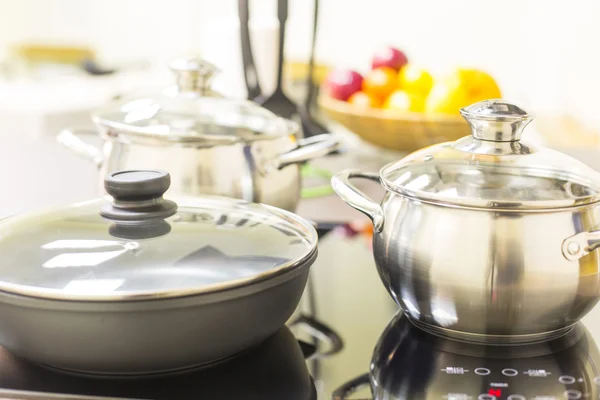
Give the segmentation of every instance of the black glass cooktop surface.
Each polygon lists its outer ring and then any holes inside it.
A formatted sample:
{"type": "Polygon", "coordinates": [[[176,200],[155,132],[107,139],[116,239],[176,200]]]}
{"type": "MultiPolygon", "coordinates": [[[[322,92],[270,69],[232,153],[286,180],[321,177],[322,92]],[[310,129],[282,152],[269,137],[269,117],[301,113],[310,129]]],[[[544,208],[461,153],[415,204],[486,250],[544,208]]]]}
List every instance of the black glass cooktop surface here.
{"type": "Polygon", "coordinates": [[[321,399],[484,400],[527,400],[600,399],[600,358],[596,341],[600,341],[600,309],[594,309],[583,322],[566,335],[551,342],[518,347],[495,347],[458,343],[422,332],[404,318],[382,285],[375,268],[367,238],[359,235],[350,237],[333,232],[320,241],[318,259],[312,268],[309,282],[301,303],[292,320],[307,318],[312,324],[289,324],[260,345],[217,365],[169,375],[120,378],[103,378],[71,375],[27,362],[0,348],[0,398],[29,399],[85,399],[89,396],[134,399],[321,399]]]}

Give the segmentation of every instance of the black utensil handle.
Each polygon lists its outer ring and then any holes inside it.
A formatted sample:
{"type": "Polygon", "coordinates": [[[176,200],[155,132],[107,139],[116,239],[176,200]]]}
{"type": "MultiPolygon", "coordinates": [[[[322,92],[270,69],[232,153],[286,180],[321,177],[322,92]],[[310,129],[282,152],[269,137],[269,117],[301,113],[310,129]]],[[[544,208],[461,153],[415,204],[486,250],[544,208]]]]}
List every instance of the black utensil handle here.
{"type": "Polygon", "coordinates": [[[259,80],[253,56],[250,38],[249,25],[249,0],[238,0],[238,7],[240,26],[240,35],[242,55],[243,69],[247,92],[247,98],[252,99],[261,95],[262,91],[259,80]]]}
{"type": "Polygon", "coordinates": [[[305,101],[305,106],[307,111],[312,103],[315,91],[314,78],[314,72],[315,54],[317,31],[318,22],[319,6],[319,0],[314,0],[313,25],[311,44],[308,66],[307,83],[307,93],[305,101]]]}
{"type": "Polygon", "coordinates": [[[289,0],[278,0],[278,5],[277,9],[279,24],[279,46],[278,63],[277,78],[276,91],[282,91],[283,71],[284,52],[285,40],[285,32],[286,24],[288,16],[288,10],[289,0]]]}
{"type": "Polygon", "coordinates": [[[288,17],[289,0],[278,0],[278,11],[277,9],[278,14],[278,18],[280,23],[283,22],[285,23],[288,17]]]}

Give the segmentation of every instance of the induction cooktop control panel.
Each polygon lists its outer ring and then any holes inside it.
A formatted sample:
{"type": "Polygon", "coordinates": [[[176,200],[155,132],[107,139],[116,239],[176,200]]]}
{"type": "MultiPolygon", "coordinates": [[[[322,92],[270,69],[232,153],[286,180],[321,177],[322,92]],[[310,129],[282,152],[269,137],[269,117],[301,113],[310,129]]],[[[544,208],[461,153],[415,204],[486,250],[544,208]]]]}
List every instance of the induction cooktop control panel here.
{"type": "Polygon", "coordinates": [[[555,366],[551,368],[543,365],[525,365],[525,361],[512,366],[515,360],[507,360],[507,363],[495,362],[493,366],[488,364],[478,365],[443,365],[435,372],[436,377],[428,382],[435,382],[435,391],[441,394],[440,398],[447,400],[540,400],[599,399],[600,387],[600,376],[590,376],[585,370],[585,365],[569,370],[555,366]]]}

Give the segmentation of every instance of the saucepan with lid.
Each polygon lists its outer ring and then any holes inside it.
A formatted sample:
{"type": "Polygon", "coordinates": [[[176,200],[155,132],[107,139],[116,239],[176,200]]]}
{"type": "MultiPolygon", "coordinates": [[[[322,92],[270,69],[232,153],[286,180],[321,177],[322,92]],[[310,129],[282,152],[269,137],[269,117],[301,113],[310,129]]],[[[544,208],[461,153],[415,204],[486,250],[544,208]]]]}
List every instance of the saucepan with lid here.
{"type": "Polygon", "coordinates": [[[169,187],[169,174],[154,170],[115,172],[106,178],[105,189],[111,196],[35,214],[11,217],[0,221],[0,248],[4,258],[0,283],[0,344],[15,353],[31,360],[63,369],[96,373],[127,374],[172,370],[218,361],[257,344],[283,326],[293,313],[303,293],[310,267],[317,255],[317,234],[311,223],[289,212],[269,206],[223,197],[173,197],[169,201],[161,196],[169,187]]]}
{"type": "Polygon", "coordinates": [[[175,60],[171,65],[177,84],[158,93],[140,94],[125,97],[92,114],[92,119],[104,141],[103,149],[99,149],[85,141],[85,136],[99,134],[88,130],[66,129],[57,136],[60,143],[97,164],[101,172],[101,181],[107,173],[125,169],[157,168],[169,171],[173,179],[169,194],[199,195],[214,194],[267,204],[293,211],[299,199],[301,186],[299,165],[311,159],[324,156],[338,149],[342,143],[336,135],[325,134],[303,139],[299,137],[299,126],[295,122],[281,118],[252,102],[222,98],[210,90],[211,76],[217,72],[215,67],[205,61],[193,58],[175,60]]]}
{"type": "Polygon", "coordinates": [[[332,179],[333,188],[345,202],[368,215],[374,222],[373,251],[380,277],[390,293],[413,323],[427,330],[466,340],[493,342],[518,342],[539,340],[562,334],[581,318],[598,302],[600,291],[600,254],[596,249],[600,243],[600,174],[566,155],[521,139],[523,130],[533,117],[517,106],[501,100],[489,100],[464,108],[461,113],[472,127],[472,135],[458,140],[425,148],[383,168],[378,174],[344,170],[332,179]],[[379,182],[387,191],[380,204],[371,200],[349,182],[353,178],[365,178],[379,182]]]}

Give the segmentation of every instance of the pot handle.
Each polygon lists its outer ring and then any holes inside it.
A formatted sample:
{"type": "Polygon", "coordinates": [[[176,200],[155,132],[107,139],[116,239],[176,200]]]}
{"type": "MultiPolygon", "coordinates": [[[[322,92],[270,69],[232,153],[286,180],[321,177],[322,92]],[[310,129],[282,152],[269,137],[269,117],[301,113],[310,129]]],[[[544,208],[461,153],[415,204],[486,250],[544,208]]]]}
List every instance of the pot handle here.
{"type": "Polygon", "coordinates": [[[289,165],[303,163],[312,159],[325,156],[339,149],[342,145],[342,141],[337,135],[331,134],[322,134],[299,140],[296,148],[281,154],[276,157],[275,164],[276,168],[281,169],[289,165]]]}
{"type": "Polygon", "coordinates": [[[366,386],[370,386],[370,378],[369,374],[364,374],[358,376],[347,382],[333,391],[332,396],[332,400],[345,400],[355,392],[360,389],[366,386]]]}
{"type": "Polygon", "coordinates": [[[373,222],[375,232],[379,232],[383,229],[384,221],[384,216],[383,211],[380,205],[369,198],[361,191],[350,183],[350,179],[355,178],[362,178],[380,182],[378,173],[366,173],[353,170],[345,170],[334,175],[331,180],[332,187],[341,199],[352,207],[368,216],[373,222]]]}
{"type": "Polygon", "coordinates": [[[64,129],[57,135],[57,141],[64,146],[72,151],[76,154],[82,157],[90,160],[99,168],[103,165],[104,157],[102,151],[95,146],[85,142],[81,137],[91,135],[98,136],[97,132],[89,128],[70,128],[64,129]]]}
{"type": "Polygon", "coordinates": [[[329,327],[311,317],[304,315],[300,315],[297,319],[290,323],[290,327],[298,327],[306,332],[320,343],[327,343],[327,349],[325,350],[317,349],[315,353],[310,356],[309,359],[320,358],[318,359],[326,358],[339,352],[343,349],[344,345],[343,341],[339,335],[329,327]]]}
{"type": "Polygon", "coordinates": [[[564,240],[562,244],[562,253],[566,259],[572,261],[577,260],[586,255],[600,246],[600,230],[597,231],[583,232],[576,234],[564,240]]]}

